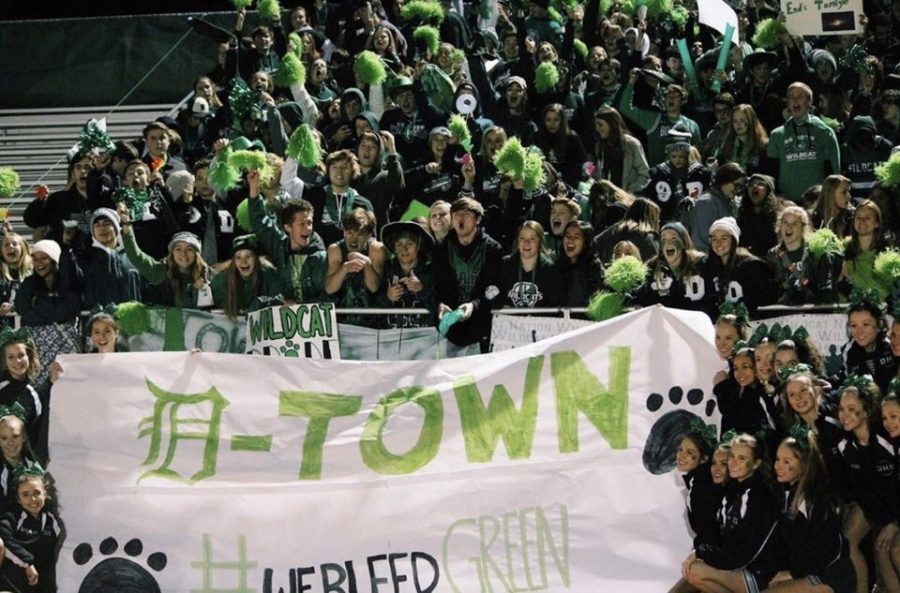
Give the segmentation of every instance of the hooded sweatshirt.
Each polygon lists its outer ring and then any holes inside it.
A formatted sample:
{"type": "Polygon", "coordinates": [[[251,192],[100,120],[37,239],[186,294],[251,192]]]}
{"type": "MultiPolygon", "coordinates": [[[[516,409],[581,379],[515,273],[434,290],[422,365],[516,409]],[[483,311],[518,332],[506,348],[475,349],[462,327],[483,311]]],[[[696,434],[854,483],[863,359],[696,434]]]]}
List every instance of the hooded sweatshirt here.
{"type": "Polygon", "coordinates": [[[378,155],[368,172],[363,173],[352,182],[352,186],[358,193],[367,197],[372,204],[379,228],[389,221],[388,213],[392,200],[405,186],[404,172],[396,152],[388,154],[385,153],[382,137],[376,133],[378,144],[378,155]]]}
{"type": "Polygon", "coordinates": [[[850,178],[852,196],[864,198],[869,196],[876,182],[874,171],[876,167],[888,159],[892,149],[891,142],[876,133],[876,125],[872,117],[866,116],[856,116],[849,123],[846,136],[846,142],[842,145],[841,158],[842,172],[850,178]]]}
{"type": "Polygon", "coordinates": [[[834,131],[818,117],[809,115],[804,118],[792,118],[772,132],[767,148],[767,155],[779,161],[778,183],[782,195],[788,199],[800,203],[803,194],[809,187],[821,183],[826,176],[839,171],[841,160],[840,149],[834,131]]]}

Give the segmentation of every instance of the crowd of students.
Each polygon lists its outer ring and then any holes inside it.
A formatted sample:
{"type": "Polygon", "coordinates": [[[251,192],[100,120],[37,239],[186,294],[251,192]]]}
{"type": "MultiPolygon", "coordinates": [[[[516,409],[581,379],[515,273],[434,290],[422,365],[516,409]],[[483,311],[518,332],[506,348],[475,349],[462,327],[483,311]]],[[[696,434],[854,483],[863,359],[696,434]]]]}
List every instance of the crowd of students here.
{"type": "MultiPolygon", "coordinates": [[[[585,307],[605,286],[604,271],[616,259],[629,257],[647,263],[642,283],[623,296],[632,307],[655,304],[704,311],[714,320],[723,305],[743,304],[753,315],[761,305],[854,302],[850,309],[846,375],[871,374],[881,393],[889,393],[897,351],[886,344],[884,312],[871,303],[894,299],[900,259],[895,251],[900,165],[900,55],[900,3],[865,0],[863,35],[792,36],[778,10],[763,0],[732,0],[739,27],[724,69],[717,68],[722,34],[699,22],[696,2],[469,2],[405,0],[314,0],[273,12],[237,10],[234,32],[205,28],[219,42],[217,66],[197,78],[185,109],[147,124],[140,138],[111,138],[90,122],[69,157],[69,183],[55,193],[41,187],[23,215],[37,240],[32,242],[7,229],[0,245],[0,314],[17,314],[30,335],[3,342],[8,381],[0,386],[0,403],[35,402],[19,423],[3,415],[0,430],[31,437],[40,455],[47,384],[61,371],[52,364],[36,365],[36,343],[45,362],[80,349],[79,312],[127,302],[222,310],[231,318],[272,304],[332,301],[340,309],[397,308],[397,315],[352,315],[343,321],[376,327],[435,326],[457,345],[488,349],[492,310],[501,307],[585,307]],[[248,17],[260,19],[247,37],[243,30],[248,17]]],[[[880,405],[889,443],[897,442],[887,422],[897,403],[858,381],[850,390],[823,389],[823,372],[803,336],[780,340],[756,336],[755,348],[731,350],[744,329],[728,316],[717,323],[717,347],[730,368],[716,379],[723,431],[733,428],[744,435],[715,450],[697,440],[695,452],[727,481],[714,459],[728,449],[731,484],[710,497],[695,554],[684,564],[685,586],[702,591],[755,591],[782,566],[726,549],[736,541],[748,552],[743,530],[747,509],[765,505],[766,519],[752,522],[754,538],[769,521],[793,544],[842,527],[858,593],[867,575],[859,550],[864,533],[875,529],[884,590],[896,591],[896,491],[890,486],[891,515],[873,515],[848,489],[831,498],[818,464],[828,466],[836,490],[862,478],[887,488],[886,465],[870,469],[880,405]],[[783,392],[804,384],[818,404],[841,403],[840,454],[823,442],[815,414],[808,423],[819,447],[790,432],[793,400],[783,392]],[[770,500],[762,469],[770,461],[799,468],[784,503],[770,500]],[[778,359],[792,353],[814,369],[780,379],[778,359]],[[761,564],[753,578],[724,573],[745,565],[735,559],[761,564]],[[855,414],[873,432],[863,438],[847,418],[855,414]],[[847,462],[847,450],[864,451],[847,462]]],[[[819,574],[825,584],[779,585],[777,590],[846,591],[847,566],[820,563],[834,551],[824,543],[790,560],[791,571],[819,574]],[[837,570],[833,583],[820,573],[837,570]]],[[[15,470],[18,461],[38,458],[2,446],[7,469],[2,484],[10,501],[39,480],[15,470]]],[[[105,313],[92,319],[87,332],[99,351],[115,351],[116,319],[105,313]]],[[[46,511],[21,501],[30,525],[46,511]]],[[[30,582],[37,559],[16,574],[30,582]]],[[[706,484],[708,469],[695,470],[706,484]]]]}

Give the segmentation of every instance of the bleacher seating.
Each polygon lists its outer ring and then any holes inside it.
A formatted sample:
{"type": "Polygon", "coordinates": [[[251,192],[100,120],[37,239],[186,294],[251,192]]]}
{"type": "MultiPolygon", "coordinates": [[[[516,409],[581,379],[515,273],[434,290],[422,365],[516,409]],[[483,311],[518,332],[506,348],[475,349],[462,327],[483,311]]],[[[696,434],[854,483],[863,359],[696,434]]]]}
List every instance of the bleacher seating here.
{"type": "Polygon", "coordinates": [[[111,107],[107,106],[68,108],[14,109],[0,110],[0,167],[11,167],[19,173],[21,184],[20,192],[11,200],[0,205],[11,207],[10,218],[17,232],[30,236],[31,232],[22,222],[22,213],[27,205],[33,198],[35,187],[41,184],[47,185],[52,192],[61,189],[65,186],[67,168],[66,153],[76,141],[85,122],[92,118],[99,119],[106,116],[108,131],[113,139],[128,139],[140,137],[141,131],[146,124],[160,116],[169,114],[173,110],[171,104],[153,104],[111,107]]]}

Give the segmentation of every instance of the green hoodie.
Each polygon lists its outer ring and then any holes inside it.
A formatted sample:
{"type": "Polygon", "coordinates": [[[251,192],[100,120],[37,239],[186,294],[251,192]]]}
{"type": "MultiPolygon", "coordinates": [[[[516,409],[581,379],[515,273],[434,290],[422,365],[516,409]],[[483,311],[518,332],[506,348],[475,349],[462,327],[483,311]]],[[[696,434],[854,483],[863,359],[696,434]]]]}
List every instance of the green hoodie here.
{"type": "Polygon", "coordinates": [[[785,198],[800,203],[804,192],[811,186],[821,183],[828,174],[841,172],[841,158],[839,145],[834,131],[818,117],[810,115],[803,119],[791,118],[788,122],[774,130],[770,136],[766,155],[779,161],[778,183],[780,192],[785,198]]]}

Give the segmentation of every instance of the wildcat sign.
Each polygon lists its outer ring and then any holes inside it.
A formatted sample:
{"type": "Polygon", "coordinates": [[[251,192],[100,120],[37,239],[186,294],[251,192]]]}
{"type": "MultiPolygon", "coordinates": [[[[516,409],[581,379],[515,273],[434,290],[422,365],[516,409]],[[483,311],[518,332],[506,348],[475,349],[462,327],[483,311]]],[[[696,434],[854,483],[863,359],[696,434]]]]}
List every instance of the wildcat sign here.
{"type": "Polygon", "coordinates": [[[700,416],[712,424],[711,380],[719,365],[712,342],[713,330],[706,316],[657,306],[513,350],[460,359],[404,362],[356,362],[198,353],[143,353],[65,357],[65,374],[54,388],[51,453],[68,535],[58,562],[61,590],[89,590],[102,578],[142,579],[169,593],[374,592],[602,591],[625,587],[638,593],[664,590],[677,580],[680,564],[690,547],[679,477],[666,470],[674,459],[673,418],[700,416]],[[109,540],[129,543],[123,549],[109,545],[109,540]]]}

